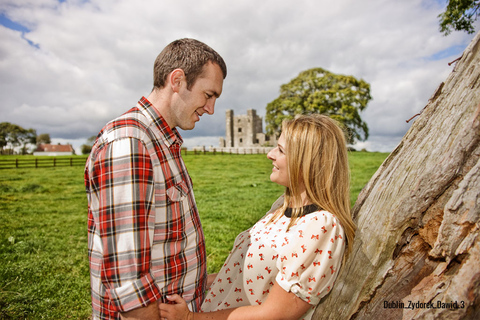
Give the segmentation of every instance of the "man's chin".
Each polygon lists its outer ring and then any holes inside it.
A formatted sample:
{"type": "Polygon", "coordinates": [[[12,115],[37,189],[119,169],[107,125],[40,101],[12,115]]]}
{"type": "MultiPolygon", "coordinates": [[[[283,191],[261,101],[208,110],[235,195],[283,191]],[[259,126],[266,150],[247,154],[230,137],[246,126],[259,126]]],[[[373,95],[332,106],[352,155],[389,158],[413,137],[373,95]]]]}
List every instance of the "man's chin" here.
{"type": "Polygon", "coordinates": [[[179,124],[179,128],[183,130],[191,130],[195,128],[196,123],[194,121],[193,123],[185,125],[181,125],[181,127],[179,124]]]}

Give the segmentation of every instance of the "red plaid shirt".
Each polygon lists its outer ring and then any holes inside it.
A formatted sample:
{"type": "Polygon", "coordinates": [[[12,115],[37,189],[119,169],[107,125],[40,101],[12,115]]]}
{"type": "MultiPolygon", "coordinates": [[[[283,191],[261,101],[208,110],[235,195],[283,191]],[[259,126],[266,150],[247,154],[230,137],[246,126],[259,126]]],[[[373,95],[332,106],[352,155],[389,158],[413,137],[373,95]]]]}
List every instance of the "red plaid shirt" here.
{"type": "Polygon", "coordinates": [[[136,106],[123,115],[107,124],[100,133],[93,147],[85,168],[85,182],[89,206],[88,215],[88,240],[91,282],[92,309],[94,319],[120,319],[119,312],[124,312],[143,306],[177,292],[188,302],[193,310],[198,310],[204,298],[206,274],[206,258],[204,237],[194,197],[191,180],[181,156],[181,145],[183,141],[176,129],[170,129],[164,120],[143,96],[136,106]]]}

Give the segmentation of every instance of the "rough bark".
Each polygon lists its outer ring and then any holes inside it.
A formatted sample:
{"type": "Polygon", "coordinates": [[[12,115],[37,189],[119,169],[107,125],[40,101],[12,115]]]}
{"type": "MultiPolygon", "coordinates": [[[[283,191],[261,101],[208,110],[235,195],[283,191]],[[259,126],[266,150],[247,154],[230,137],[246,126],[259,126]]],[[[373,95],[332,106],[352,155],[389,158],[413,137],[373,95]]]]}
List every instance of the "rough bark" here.
{"type": "Polygon", "coordinates": [[[346,262],[334,288],[317,308],[314,319],[480,319],[480,98],[480,32],[465,51],[446,81],[439,86],[420,115],[397,147],[385,161],[360,194],[353,211],[358,228],[352,253],[346,262]]]}

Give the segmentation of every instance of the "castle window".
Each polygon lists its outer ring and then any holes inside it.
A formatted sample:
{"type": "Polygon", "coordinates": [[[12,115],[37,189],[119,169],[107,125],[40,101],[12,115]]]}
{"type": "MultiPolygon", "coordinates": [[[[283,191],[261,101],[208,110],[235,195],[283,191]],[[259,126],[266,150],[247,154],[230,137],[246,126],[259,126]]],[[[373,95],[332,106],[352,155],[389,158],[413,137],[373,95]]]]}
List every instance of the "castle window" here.
{"type": "Polygon", "coordinates": [[[240,143],[244,142],[243,141],[242,137],[241,139],[240,137],[240,143]]]}
{"type": "Polygon", "coordinates": [[[238,132],[242,132],[242,128],[238,128],[238,132]]]}

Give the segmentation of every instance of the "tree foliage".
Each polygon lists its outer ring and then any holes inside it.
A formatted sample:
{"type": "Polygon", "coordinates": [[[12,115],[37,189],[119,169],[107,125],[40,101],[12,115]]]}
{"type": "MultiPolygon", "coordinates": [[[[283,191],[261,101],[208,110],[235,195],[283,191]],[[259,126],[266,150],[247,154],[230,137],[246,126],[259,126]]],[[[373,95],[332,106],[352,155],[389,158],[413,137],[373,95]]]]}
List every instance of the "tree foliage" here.
{"type": "Polygon", "coordinates": [[[281,86],[280,92],[280,96],[267,105],[266,118],[266,127],[268,135],[280,132],[283,119],[293,119],[296,115],[317,113],[329,116],[344,125],[347,131],[349,144],[359,140],[364,142],[368,137],[368,125],[360,118],[360,112],[366,108],[368,103],[372,98],[370,94],[370,85],[363,80],[359,80],[352,76],[338,75],[330,72],[321,68],[313,68],[302,72],[288,83],[281,86]]]}
{"type": "Polygon", "coordinates": [[[87,139],[87,143],[82,145],[81,148],[81,153],[85,155],[90,153],[94,143],[97,137],[98,136],[92,136],[87,139]]]}
{"type": "Polygon", "coordinates": [[[51,139],[49,134],[48,133],[44,133],[37,136],[37,144],[49,144],[51,143],[51,139]]]}
{"type": "Polygon", "coordinates": [[[439,15],[440,21],[440,31],[446,35],[450,34],[452,30],[459,31],[465,31],[470,34],[476,32],[473,24],[480,14],[480,0],[449,0],[445,12],[439,15]]]}
{"type": "Polygon", "coordinates": [[[0,146],[2,150],[9,146],[12,150],[16,147],[21,146],[22,154],[25,154],[27,151],[27,144],[35,144],[37,135],[35,129],[25,129],[20,126],[6,122],[2,122],[0,125],[0,146]]]}

